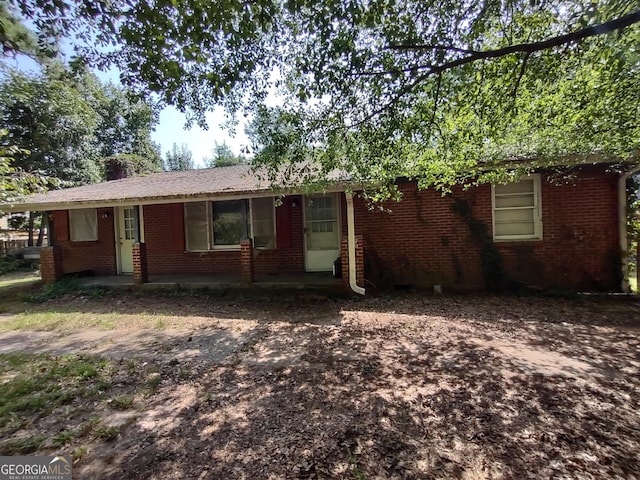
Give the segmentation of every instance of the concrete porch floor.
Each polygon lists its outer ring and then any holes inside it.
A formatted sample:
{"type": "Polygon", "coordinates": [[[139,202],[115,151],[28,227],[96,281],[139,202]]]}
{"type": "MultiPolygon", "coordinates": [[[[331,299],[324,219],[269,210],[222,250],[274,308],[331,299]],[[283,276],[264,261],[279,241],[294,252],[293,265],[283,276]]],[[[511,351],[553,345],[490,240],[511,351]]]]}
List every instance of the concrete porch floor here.
{"type": "MultiPolygon", "coordinates": [[[[302,288],[339,287],[342,279],[336,278],[329,272],[310,272],[306,273],[276,274],[272,275],[257,275],[253,283],[243,283],[240,275],[228,274],[191,274],[169,275],[155,275],[149,276],[149,281],[142,286],[143,288],[164,287],[172,287],[179,286],[189,288],[205,287],[220,288],[274,288],[278,287],[285,288],[302,288]]],[[[131,287],[135,285],[132,275],[120,275],[118,276],[106,276],[84,277],[79,280],[84,287],[131,287]]]]}

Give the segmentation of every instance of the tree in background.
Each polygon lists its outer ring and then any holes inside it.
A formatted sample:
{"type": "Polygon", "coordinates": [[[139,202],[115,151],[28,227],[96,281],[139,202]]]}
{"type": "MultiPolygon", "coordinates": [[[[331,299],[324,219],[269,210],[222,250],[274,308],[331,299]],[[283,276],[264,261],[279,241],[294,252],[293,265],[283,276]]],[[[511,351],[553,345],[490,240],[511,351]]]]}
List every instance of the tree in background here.
{"type": "MultiPolygon", "coordinates": [[[[40,73],[27,73],[11,70],[0,81],[0,128],[8,132],[1,140],[4,149],[10,152],[11,156],[4,156],[2,171],[3,182],[12,188],[5,187],[3,196],[5,201],[11,201],[13,197],[37,191],[45,187],[69,186],[94,182],[105,179],[105,171],[118,165],[119,171],[134,175],[159,170],[160,156],[150,137],[153,127],[157,122],[157,112],[152,106],[123,90],[112,85],[104,85],[88,70],[72,71],[58,62],[49,62],[40,73]]],[[[35,221],[33,214],[30,219],[30,235],[35,221]]]]}
{"type": "Polygon", "coordinates": [[[191,151],[186,144],[181,144],[179,147],[175,142],[171,150],[166,152],[164,162],[164,171],[181,171],[194,169],[194,165],[193,156],[191,151]]]}
{"type": "Polygon", "coordinates": [[[118,155],[137,155],[146,158],[146,168],[136,169],[137,173],[159,170],[160,156],[150,137],[151,131],[158,120],[155,108],[125,91],[110,84],[104,85],[92,74],[86,70],[73,72],[59,63],[51,63],[43,68],[42,73],[32,74],[11,70],[0,83],[0,127],[8,130],[9,134],[4,143],[15,145],[21,152],[14,155],[12,166],[21,170],[57,179],[70,185],[88,183],[104,179],[104,159],[118,155]]]}
{"type": "Polygon", "coordinates": [[[215,142],[215,145],[212,151],[212,157],[204,161],[209,168],[218,167],[222,167],[249,163],[247,158],[242,154],[236,155],[232,150],[225,142],[221,143],[215,142]]]}
{"type": "Polygon", "coordinates": [[[59,63],[46,68],[42,74],[28,74],[13,70],[0,82],[0,127],[8,130],[9,134],[6,140],[22,150],[14,156],[13,166],[27,172],[35,173],[71,184],[89,183],[100,179],[100,147],[97,140],[96,131],[102,119],[92,104],[95,91],[99,84],[91,75],[75,76],[59,63]]]}
{"type": "Polygon", "coordinates": [[[139,174],[162,169],[163,164],[159,146],[151,140],[151,134],[159,120],[159,105],[143,100],[140,96],[135,95],[129,90],[108,83],[95,90],[95,108],[101,118],[96,131],[96,136],[102,158],[109,158],[115,156],[125,159],[127,155],[134,155],[144,159],[141,164],[137,159],[132,165],[132,172],[139,174]]]}

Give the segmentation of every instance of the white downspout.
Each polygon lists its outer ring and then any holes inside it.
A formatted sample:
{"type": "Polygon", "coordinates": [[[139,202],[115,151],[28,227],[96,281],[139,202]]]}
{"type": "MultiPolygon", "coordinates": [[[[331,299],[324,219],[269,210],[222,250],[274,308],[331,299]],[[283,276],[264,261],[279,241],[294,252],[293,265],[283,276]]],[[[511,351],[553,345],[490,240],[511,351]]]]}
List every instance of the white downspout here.
{"type": "Polygon", "coordinates": [[[365,295],[365,288],[361,287],[357,285],[356,264],[355,225],[353,201],[353,196],[349,193],[345,193],[347,212],[347,226],[349,269],[349,284],[351,289],[356,293],[361,295],[365,295]]]}
{"type": "Polygon", "coordinates": [[[637,166],[630,171],[621,175],[618,181],[618,202],[619,224],[619,242],[622,258],[622,275],[621,288],[623,293],[630,293],[630,287],[628,279],[629,271],[628,258],[627,219],[626,184],[628,178],[636,173],[640,170],[640,166],[637,166]]]}

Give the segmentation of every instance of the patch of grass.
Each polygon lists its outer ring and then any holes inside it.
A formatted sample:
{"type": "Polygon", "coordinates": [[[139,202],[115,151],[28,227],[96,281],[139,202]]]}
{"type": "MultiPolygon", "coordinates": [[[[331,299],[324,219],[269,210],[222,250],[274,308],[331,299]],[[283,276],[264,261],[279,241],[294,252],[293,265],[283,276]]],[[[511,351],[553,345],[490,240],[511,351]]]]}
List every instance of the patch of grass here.
{"type": "Polygon", "coordinates": [[[71,442],[76,436],[76,432],[72,430],[63,430],[57,434],[53,437],[52,442],[53,446],[58,447],[63,447],[71,442]]]}
{"type": "Polygon", "coordinates": [[[5,456],[18,455],[26,455],[37,451],[43,444],[46,438],[44,435],[38,435],[17,439],[11,439],[0,443],[0,454],[5,456]]]}
{"type": "Polygon", "coordinates": [[[0,294],[10,290],[14,292],[16,288],[22,288],[28,286],[32,286],[36,284],[41,280],[37,272],[30,271],[28,272],[14,272],[6,274],[0,274],[0,294]]]}
{"type": "Polygon", "coordinates": [[[93,434],[95,438],[97,438],[109,441],[114,440],[117,438],[120,432],[120,428],[114,426],[110,426],[99,423],[93,430],[93,434]]]}
{"type": "Polygon", "coordinates": [[[53,411],[57,407],[71,402],[77,398],[86,398],[95,394],[97,386],[103,383],[107,362],[99,358],[80,355],[66,355],[57,357],[41,354],[10,353],[0,354],[0,429],[14,431],[53,411]]]}
{"type": "Polygon", "coordinates": [[[145,382],[143,387],[143,391],[148,395],[152,395],[156,393],[162,381],[161,374],[158,372],[151,372],[148,376],[147,380],[145,382]]]}
{"type": "Polygon", "coordinates": [[[72,330],[84,327],[95,327],[107,330],[113,329],[130,317],[115,312],[109,313],[96,313],[53,311],[45,311],[28,311],[17,314],[14,318],[4,322],[0,327],[5,330],[42,330],[46,331],[59,330],[72,330]]]}
{"type": "Polygon", "coordinates": [[[118,395],[110,399],[110,405],[114,408],[120,410],[126,410],[131,409],[133,405],[135,400],[135,396],[128,394],[121,394],[123,395],[118,395]]]}
{"type": "Polygon", "coordinates": [[[136,359],[135,358],[131,358],[127,360],[127,362],[126,367],[129,374],[133,374],[137,371],[138,363],[136,359]]]}
{"type": "Polygon", "coordinates": [[[72,456],[74,460],[79,460],[85,456],[88,452],[88,447],[87,447],[83,445],[78,447],[77,446],[74,450],[73,449],[72,456]]]}
{"type": "Polygon", "coordinates": [[[86,436],[93,432],[93,431],[101,422],[101,418],[97,416],[94,416],[81,424],[78,429],[78,436],[86,436]]]}
{"type": "Polygon", "coordinates": [[[55,299],[70,293],[78,292],[80,284],[77,279],[65,279],[54,283],[45,285],[44,285],[41,290],[31,295],[29,300],[34,303],[42,303],[48,300],[55,299]]]}

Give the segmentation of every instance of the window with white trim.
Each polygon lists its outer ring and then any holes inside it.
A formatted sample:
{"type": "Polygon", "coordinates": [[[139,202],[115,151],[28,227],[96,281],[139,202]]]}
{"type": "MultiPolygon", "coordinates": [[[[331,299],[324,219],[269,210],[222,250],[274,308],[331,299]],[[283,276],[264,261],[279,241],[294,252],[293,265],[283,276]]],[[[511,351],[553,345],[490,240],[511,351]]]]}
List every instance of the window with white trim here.
{"type": "Polygon", "coordinates": [[[525,178],[517,182],[492,186],[493,224],[493,230],[494,240],[511,240],[542,239],[542,233],[540,187],[540,176],[536,174],[525,178]]]}
{"type": "Polygon", "coordinates": [[[195,202],[185,203],[185,235],[187,251],[205,251],[217,249],[235,249],[239,248],[241,240],[248,237],[252,238],[256,248],[275,248],[275,228],[274,201],[273,197],[248,200],[237,200],[206,202],[195,202]]]}
{"type": "Polygon", "coordinates": [[[93,208],[87,209],[79,209],[69,210],[69,228],[71,241],[94,241],[98,240],[97,209],[93,208]]]}

